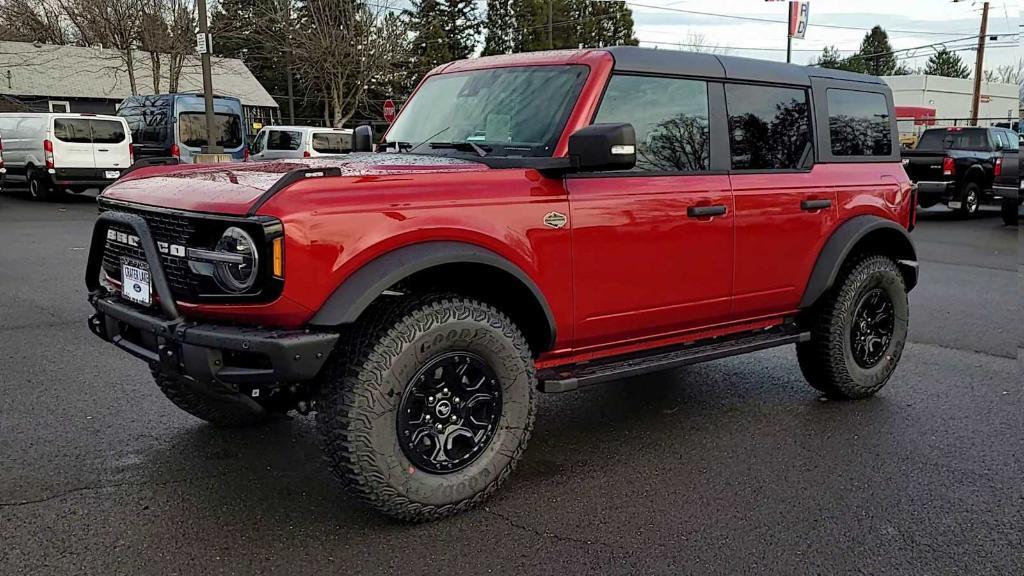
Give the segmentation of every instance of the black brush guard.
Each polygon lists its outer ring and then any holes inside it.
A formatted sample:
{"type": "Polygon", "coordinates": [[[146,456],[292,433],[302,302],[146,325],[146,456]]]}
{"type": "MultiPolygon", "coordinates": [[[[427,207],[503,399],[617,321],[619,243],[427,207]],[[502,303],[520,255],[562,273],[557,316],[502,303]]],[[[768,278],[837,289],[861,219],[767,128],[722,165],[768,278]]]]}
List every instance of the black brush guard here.
{"type": "Polygon", "coordinates": [[[93,231],[86,272],[86,283],[89,301],[96,311],[88,320],[89,328],[94,334],[163,371],[189,377],[198,381],[276,386],[310,380],[319,372],[338,339],[338,334],[297,330],[277,330],[190,322],[179,314],[153,237],[145,219],[137,215],[111,211],[100,214],[93,231]],[[159,311],[128,303],[105,288],[100,280],[107,230],[114,224],[133,229],[144,253],[159,311]]]}

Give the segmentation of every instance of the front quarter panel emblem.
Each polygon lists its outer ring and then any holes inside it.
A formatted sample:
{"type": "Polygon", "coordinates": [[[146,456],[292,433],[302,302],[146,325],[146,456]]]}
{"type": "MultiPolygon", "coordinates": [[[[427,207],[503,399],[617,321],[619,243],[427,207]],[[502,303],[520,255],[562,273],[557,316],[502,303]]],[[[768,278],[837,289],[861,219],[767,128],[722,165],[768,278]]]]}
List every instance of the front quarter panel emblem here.
{"type": "Polygon", "coordinates": [[[544,224],[552,228],[561,228],[565,226],[567,222],[567,218],[566,215],[558,212],[548,212],[543,219],[544,224]]]}

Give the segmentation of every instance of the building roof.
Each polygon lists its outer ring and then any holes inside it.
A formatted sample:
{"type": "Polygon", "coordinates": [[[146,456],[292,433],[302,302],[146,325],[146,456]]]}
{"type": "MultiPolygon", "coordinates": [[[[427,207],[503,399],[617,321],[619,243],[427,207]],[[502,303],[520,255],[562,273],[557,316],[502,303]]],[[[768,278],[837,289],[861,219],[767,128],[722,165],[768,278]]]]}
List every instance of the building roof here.
{"type": "MultiPolygon", "coordinates": [[[[0,41],[0,95],[16,96],[35,96],[53,98],[94,98],[120,100],[132,94],[125,65],[117,50],[100,48],[0,41]]],[[[241,61],[237,59],[213,57],[212,62],[213,88],[217,95],[238,97],[245,106],[278,107],[275,101],[241,61]]],[[[162,58],[160,90],[154,91],[149,53],[139,51],[134,56],[137,93],[145,95],[168,91],[166,73],[170,58],[166,55],[162,58]]],[[[178,92],[202,92],[202,75],[198,57],[188,56],[184,64],[179,81],[178,92]]]]}
{"type": "MultiPolygon", "coordinates": [[[[882,79],[895,91],[918,91],[941,92],[960,94],[973,94],[974,88],[974,80],[919,74],[912,75],[886,76],[882,79]]],[[[1018,99],[1019,90],[1018,85],[983,81],[981,87],[983,95],[1000,98],[1018,99]]]]}

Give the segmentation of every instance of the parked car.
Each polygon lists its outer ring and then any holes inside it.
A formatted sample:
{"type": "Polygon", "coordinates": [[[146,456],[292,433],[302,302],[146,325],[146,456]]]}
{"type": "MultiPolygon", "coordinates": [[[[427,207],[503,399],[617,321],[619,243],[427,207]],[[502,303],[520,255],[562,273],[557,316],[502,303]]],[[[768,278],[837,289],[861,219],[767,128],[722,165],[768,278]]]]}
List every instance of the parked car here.
{"type": "Polygon", "coordinates": [[[891,91],[876,76],[708,54],[619,47],[474,58],[439,67],[421,83],[373,154],[369,127],[355,129],[355,153],[342,157],[199,167],[139,168],[103,193],[87,266],[92,332],[148,363],[159,387],[178,407],[217,425],[250,425],[287,410],[314,411],[329,466],[350,492],[385,513],[414,521],[440,518],[476,506],[506,480],[527,447],[540,392],[564,392],[606,381],[784,345],[795,345],[798,363],[810,385],[836,400],[870,397],[887,384],[905,348],[909,314],[907,292],[917,284],[917,257],[909,232],[916,216],[911,184],[901,165],[891,91]]]}
{"type": "Polygon", "coordinates": [[[132,163],[131,135],[123,118],[102,115],[62,113],[0,113],[0,133],[5,145],[6,182],[27,184],[32,199],[47,200],[63,190],[77,193],[93,188],[102,189],[118,178],[132,163]]]}
{"type": "MultiPolygon", "coordinates": [[[[128,97],[118,106],[117,115],[126,119],[132,131],[136,158],[173,157],[184,163],[191,163],[207,144],[205,110],[205,102],[202,95],[190,94],[162,94],[128,97]]],[[[224,148],[224,152],[237,161],[244,161],[248,153],[246,132],[243,128],[243,112],[240,100],[235,97],[214,97],[214,107],[216,143],[224,148]]]]}
{"type": "Polygon", "coordinates": [[[908,175],[918,185],[919,206],[926,208],[942,203],[966,216],[975,215],[983,202],[1000,202],[1003,197],[1016,197],[1019,184],[1019,137],[1015,132],[1002,128],[947,127],[926,130],[913,151],[903,151],[903,162],[908,175]]]}
{"type": "Polygon", "coordinates": [[[253,139],[250,158],[255,161],[263,160],[297,158],[307,158],[351,153],[352,149],[352,129],[321,128],[304,126],[269,126],[261,129],[253,139]]]}

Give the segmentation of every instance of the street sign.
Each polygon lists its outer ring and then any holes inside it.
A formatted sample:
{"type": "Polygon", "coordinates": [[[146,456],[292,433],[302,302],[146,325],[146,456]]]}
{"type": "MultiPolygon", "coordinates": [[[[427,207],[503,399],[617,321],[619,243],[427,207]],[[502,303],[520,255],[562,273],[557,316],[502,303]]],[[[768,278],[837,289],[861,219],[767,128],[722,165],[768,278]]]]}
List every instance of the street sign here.
{"type": "Polygon", "coordinates": [[[201,32],[196,34],[196,42],[195,46],[197,54],[205,54],[208,52],[212,52],[212,38],[210,34],[205,34],[201,32]]]}
{"type": "Polygon", "coordinates": [[[809,2],[803,1],[790,1],[789,8],[790,8],[789,23],[789,37],[792,38],[804,39],[809,17],[809,2]]]}
{"type": "Polygon", "coordinates": [[[389,123],[393,122],[396,116],[397,110],[395,103],[391,99],[387,99],[383,105],[383,111],[384,119],[389,123]]]}

